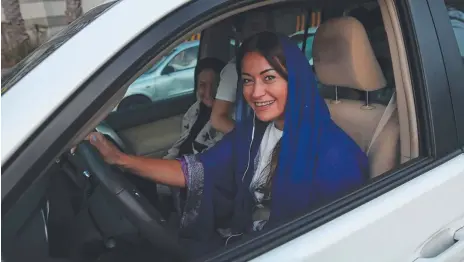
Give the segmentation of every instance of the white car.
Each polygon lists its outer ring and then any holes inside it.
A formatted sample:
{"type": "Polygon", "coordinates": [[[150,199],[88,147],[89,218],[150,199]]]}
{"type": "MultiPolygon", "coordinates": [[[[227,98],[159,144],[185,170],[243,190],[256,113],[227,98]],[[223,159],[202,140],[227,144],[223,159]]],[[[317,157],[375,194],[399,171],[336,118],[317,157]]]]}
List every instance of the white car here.
{"type": "Polygon", "coordinates": [[[117,110],[130,110],[130,108],[141,106],[144,104],[149,104],[155,101],[162,100],[169,98],[193,93],[194,89],[194,70],[197,60],[199,45],[199,41],[195,40],[180,44],[158,62],[151,68],[138,77],[129,87],[123,99],[119,104],[117,110]]]}
{"type": "MultiPolygon", "coordinates": [[[[188,37],[201,32],[198,59],[212,56],[228,62],[233,56],[229,47],[236,15],[250,9],[264,7],[272,16],[276,30],[289,35],[302,29],[295,26],[297,16],[308,15],[307,10],[321,10],[323,23],[346,10],[365,9],[370,19],[359,18],[364,28],[357,32],[335,28],[330,32],[338,42],[327,42],[324,51],[337,53],[334,69],[326,72],[324,84],[337,86],[332,93],[324,93],[333,118],[368,154],[371,166],[371,179],[364,187],[291,222],[206,255],[201,261],[232,261],[403,262],[453,262],[464,261],[464,106],[464,67],[455,35],[460,27],[452,26],[443,0],[402,1],[388,0],[334,0],[328,5],[318,1],[271,0],[267,1],[208,0],[186,1],[123,0],[104,4],[90,11],[37,50],[2,79],[1,179],[2,209],[2,261],[143,261],[182,261],[182,246],[177,242],[174,225],[168,224],[176,214],[169,197],[160,197],[149,182],[137,179],[105,164],[98,153],[89,146],[82,146],[81,140],[95,128],[108,136],[126,153],[161,158],[180,135],[182,116],[195,100],[193,93],[158,100],[142,107],[124,111],[113,111],[135,80],[188,37]],[[386,87],[370,86],[367,93],[360,83],[373,76],[372,70],[382,70],[387,83],[386,87]],[[346,88],[361,95],[348,98],[339,96],[338,88],[346,88]],[[348,79],[354,83],[349,87],[333,84],[331,79],[348,79]],[[376,41],[389,46],[386,52],[378,52],[371,47],[376,41]],[[69,152],[76,145],[80,145],[80,155],[69,152]],[[386,61],[378,67],[367,66],[376,61],[386,61]],[[374,29],[378,38],[367,40],[374,29]]],[[[462,0],[446,1],[446,3],[463,12],[462,0]]],[[[316,63],[319,54],[313,54],[316,63]]]]}

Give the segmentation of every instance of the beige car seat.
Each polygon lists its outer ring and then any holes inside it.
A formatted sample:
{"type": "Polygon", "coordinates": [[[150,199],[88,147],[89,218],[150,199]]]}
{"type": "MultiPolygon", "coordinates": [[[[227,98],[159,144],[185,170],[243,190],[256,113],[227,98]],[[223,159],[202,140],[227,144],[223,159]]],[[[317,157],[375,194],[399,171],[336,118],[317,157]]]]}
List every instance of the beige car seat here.
{"type": "MultiPolygon", "coordinates": [[[[386,86],[386,80],[375,56],[364,27],[359,21],[352,17],[342,17],[329,20],[321,25],[316,33],[313,45],[313,59],[316,73],[320,82],[325,85],[347,87],[368,92],[378,90],[386,86]]],[[[390,107],[395,109],[386,123],[375,138],[374,134],[386,108],[383,104],[369,103],[368,97],[366,101],[343,99],[326,99],[333,120],[340,127],[353,139],[368,156],[370,167],[370,176],[375,177],[395,167],[399,162],[399,125],[396,107],[390,107]]]]}

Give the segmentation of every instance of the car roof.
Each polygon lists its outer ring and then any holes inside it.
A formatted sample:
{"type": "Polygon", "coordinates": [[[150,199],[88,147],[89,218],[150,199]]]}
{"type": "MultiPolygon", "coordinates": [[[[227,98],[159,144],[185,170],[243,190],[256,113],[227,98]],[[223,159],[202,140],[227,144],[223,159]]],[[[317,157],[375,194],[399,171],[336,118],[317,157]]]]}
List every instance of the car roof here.
{"type": "Polygon", "coordinates": [[[98,70],[118,52],[150,26],[189,0],[174,0],[166,1],[162,4],[152,0],[131,0],[129,1],[121,1],[100,16],[57,49],[14,85],[11,89],[2,96],[2,109],[1,160],[3,165],[16,150],[84,83],[93,74],[98,70]],[[117,34],[108,34],[108,28],[118,28],[117,34]]]}

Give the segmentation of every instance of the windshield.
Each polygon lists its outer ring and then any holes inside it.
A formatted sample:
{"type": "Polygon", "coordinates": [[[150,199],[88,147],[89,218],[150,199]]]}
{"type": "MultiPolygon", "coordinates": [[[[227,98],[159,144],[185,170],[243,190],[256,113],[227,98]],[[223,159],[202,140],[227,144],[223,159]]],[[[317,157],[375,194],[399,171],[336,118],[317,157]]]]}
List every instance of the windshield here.
{"type": "Polygon", "coordinates": [[[2,95],[12,87],[16,83],[50,55],[52,53],[77,33],[93,21],[117,2],[116,0],[112,2],[106,3],[96,7],[74,21],[64,29],[55,35],[14,66],[9,72],[2,76],[1,81],[1,87],[2,85],[1,93],[2,95]]]}

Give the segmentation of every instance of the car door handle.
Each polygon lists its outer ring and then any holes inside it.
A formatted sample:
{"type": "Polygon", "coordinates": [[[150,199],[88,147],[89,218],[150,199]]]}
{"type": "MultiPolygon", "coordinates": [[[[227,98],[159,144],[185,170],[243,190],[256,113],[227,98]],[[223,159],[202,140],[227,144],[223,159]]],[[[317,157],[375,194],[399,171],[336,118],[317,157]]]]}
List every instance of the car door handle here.
{"type": "MultiPolygon", "coordinates": [[[[433,249],[439,254],[429,255],[425,255],[422,257],[418,258],[413,262],[460,262],[464,261],[464,227],[460,227],[452,236],[452,239],[446,238],[445,234],[437,234],[437,236],[431,239],[428,244],[425,245],[423,249],[427,248],[429,250],[433,249]]],[[[431,253],[424,250],[421,251],[426,251],[420,253],[431,253]]]]}

